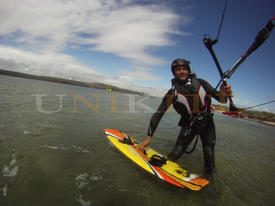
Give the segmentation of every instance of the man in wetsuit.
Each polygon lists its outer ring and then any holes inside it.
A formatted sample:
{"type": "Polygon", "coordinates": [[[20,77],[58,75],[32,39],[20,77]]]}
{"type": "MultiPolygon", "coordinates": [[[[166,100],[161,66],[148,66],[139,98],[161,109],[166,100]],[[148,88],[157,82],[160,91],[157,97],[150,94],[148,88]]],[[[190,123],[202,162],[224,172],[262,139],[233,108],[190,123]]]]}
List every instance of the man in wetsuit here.
{"type": "Polygon", "coordinates": [[[152,117],[150,123],[148,130],[147,137],[138,147],[139,150],[142,150],[149,145],[152,137],[163,115],[172,103],[174,108],[181,116],[180,122],[178,124],[181,128],[180,132],[177,139],[176,144],[172,152],[167,157],[173,161],[176,161],[185,153],[188,146],[197,135],[199,135],[202,143],[204,158],[204,165],[206,174],[211,174],[215,167],[214,150],[216,138],[215,127],[213,119],[213,111],[211,105],[211,97],[222,103],[227,103],[227,97],[232,96],[231,86],[221,84],[220,91],[217,91],[205,80],[197,78],[192,72],[190,62],[184,59],[177,59],[172,62],[171,69],[175,77],[172,81],[172,87],[164,97],[159,107],[152,117]]]}

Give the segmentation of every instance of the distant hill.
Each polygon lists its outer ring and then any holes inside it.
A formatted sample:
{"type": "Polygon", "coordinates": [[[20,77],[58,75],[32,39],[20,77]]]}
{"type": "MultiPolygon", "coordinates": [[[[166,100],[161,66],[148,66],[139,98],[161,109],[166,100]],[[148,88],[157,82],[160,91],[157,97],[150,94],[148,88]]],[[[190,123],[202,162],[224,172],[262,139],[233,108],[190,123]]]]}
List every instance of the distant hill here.
{"type": "Polygon", "coordinates": [[[99,89],[106,89],[110,88],[113,90],[111,91],[115,91],[132,94],[144,95],[144,93],[139,92],[121,88],[114,86],[106,84],[95,82],[88,83],[79,81],[65,79],[61,78],[45,76],[41,76],[29,74],[24,73],[5,70],[0,69],[0,75],[14,76],[17,77],[32,79],[40,80],[45,81],[54,82],[58,83],[67,84],[79,86],[87,87],[99,89]]]}
{"type": "MultiPolygon", "coordinates": [[[[275,114],[269,112],[261,111],[243,110],[244,111],[240,111],[241,117],[242,118],[252,120],[263,123],[268,124],[274,126],[275,126],[275,114]]],[[[229,111],[229,109],[227,106],[223,105],[213,105],[216,107],[216,111],[222,113],[226,111],[229,111]]]]}

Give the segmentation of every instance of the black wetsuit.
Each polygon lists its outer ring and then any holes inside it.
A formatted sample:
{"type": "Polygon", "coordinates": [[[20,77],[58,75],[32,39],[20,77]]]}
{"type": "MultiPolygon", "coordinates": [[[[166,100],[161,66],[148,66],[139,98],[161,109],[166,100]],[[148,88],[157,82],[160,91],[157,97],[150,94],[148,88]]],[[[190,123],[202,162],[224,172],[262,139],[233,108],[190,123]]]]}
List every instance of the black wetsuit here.
{"type": "Polygon", "coordinates": [[[164,97],[159,107],[152,117],[149,126],[147,135],[152,137],[163,115],[172,103],[175,109],[181,116],[180,122],[178,124],[181,128],[180,132],[178,136],[174,150],[167,156],[174,161],[179,159],[186,150],[188,146],[192,141],[196,135],[199,135],[202,143],[204,156],[204,164],[206,172],[211,172],[215,166],[214,153],[215,142],[216,140],[215,127],[213,119],[213,112],[211,112],[211,97],[215,98],[217,101],[225,103],[226,101],[226,97],[220,96],[220,92],[216,91],[208,82],[202,79],[198,79],[194,76],[190,76],[187,81],[182,81],[175,78],[172,81],[172,87],[164,97]]]}

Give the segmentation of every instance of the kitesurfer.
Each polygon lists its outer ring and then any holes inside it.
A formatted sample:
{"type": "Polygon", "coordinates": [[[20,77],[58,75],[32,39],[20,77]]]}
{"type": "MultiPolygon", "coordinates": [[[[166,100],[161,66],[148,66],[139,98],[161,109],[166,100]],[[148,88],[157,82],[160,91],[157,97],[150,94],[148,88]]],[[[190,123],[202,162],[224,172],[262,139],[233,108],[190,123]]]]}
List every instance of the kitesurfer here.
{"type": "Polygon", "coordinates": [[[207,81],[197,78],[195,74],[192,71],[190,62],[184,59],[175,59],[171,65],[171,70],[175,78],[172,79],[172,87],[165,95],[159,107],[152,117],[150,123],[147,134],[147,138],[140,144],[138,146],[138,150],[144,150],[149,145],[153,135],[162,117],[171,104],[173,104],[174,109],[182,116],[178,124],[181,128],[174,149],[167,157],[173,161],[176,161],[185,153],[188,146],[195,137],[199,135],[202,143],[204,158],[204,165],[206,174],[211,174],[215,167],[214,151],[216,139],[215,126],[213,119],[213,110],[211,104],[211,97],[215,98],[218,102],[227,103],[227,97],[232,96],[231,86],[222,84],[220,87],[220,91],[216,91],[207,81]]]}

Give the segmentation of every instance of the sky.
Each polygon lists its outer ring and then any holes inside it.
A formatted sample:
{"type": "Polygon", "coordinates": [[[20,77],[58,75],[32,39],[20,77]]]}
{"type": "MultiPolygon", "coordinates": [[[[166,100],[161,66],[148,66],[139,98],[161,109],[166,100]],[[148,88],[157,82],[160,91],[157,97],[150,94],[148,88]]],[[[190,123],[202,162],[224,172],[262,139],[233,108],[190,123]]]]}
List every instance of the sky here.
{"type": "MultiPolygon", "coordinates": [[[[202,40],[205,34],[209,35],[212,39],[216,38],[224,6],[224,0],[79,0],[0,0],[0,69],[16,71],[39,75],[54,76],[88,82],[95,81],[144,92],[150,95],[162,96],[172,86],[170,81],[173,77],[170,67],[171,62],[177,58],[184,58],[190,60],[194,71],[198,77],[207,80],[214,88],[219,80],[219,74],[210,54],[203,44],[202,40]]],[[[213,47],[224,71],[228,70],[245,52],[254,40],[257,34],[267,23],[270,18],[275,15],[275,0],[228,0],[224,21],[218,43],[213,47]]],[[[245,107],[270,101],[275,99],[275,75],[274,71],[275,61],[275,30],[263,45],[248,57],[228,81],[234,92],[234,102],[238,105],[245,107]]],[[[258,109],[275,113],[275,103],[256,108],[258,109]]]]}

